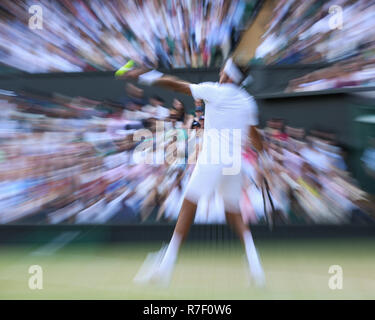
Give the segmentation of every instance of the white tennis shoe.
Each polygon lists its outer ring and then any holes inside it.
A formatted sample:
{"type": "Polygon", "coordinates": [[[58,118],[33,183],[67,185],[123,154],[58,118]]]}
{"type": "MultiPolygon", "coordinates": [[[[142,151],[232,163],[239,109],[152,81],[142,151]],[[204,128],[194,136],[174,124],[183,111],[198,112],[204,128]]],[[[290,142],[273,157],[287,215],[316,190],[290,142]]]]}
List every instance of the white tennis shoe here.
{"type": "Polygon", "coordinates": [[[171,281],[175,263],[163,264],[162,263],[164,257],[168,246],[164,246],[157,252],[149,253],[146,258],[143,264],[135,277],[132,282],[143,285],[150,284],[154,284],[163,287],[168,287],[171,281]]]}
{"type": "Polygon", "coordinates": [[[246,259],[247,261],[248,269],[251,281],[256,287],[261,288],[265,287],[266,283],[265,279],[265,275],[258,255],[257,252],[256,252],[246,259]]]}

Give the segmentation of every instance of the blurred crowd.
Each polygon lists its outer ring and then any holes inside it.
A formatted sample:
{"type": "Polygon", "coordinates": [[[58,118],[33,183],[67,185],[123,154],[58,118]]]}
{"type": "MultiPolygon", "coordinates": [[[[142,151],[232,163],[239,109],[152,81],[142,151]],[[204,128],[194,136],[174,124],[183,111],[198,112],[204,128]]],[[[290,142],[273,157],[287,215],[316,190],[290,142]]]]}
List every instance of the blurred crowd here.
{"type": "MultiPolygon", "coordinates": [[[[375,223],[374,211],[370,195],[362,191],[355,179],[349,173],[345,159],[346,154],[338,144],[334,134],[319,130],[312,130],[308,132],[303,128],[298,128],[285,125],[284,121],[280,119],[267,121],[267,125],[262,131],[270,162],[266,170],[272,196],[276,210],[275,218],[282,223],[320,223],[324,224],[339,223],[375,223]]],[[[249,210],[249,219],[255,221],[263,214],[263,205],[260,191],[252,183],[248,191],[249,202],[255,204],[253,211],[249,210]]],[[[252,150],[248,151],[250,177],[256,181],[258,171],[252,150]]],[[[266,209],[270,211],[270,206],[266,209]]]]}
{"type": "Polygon", "coordinates": [[[290,81],[287,92],[299,91],[310,91],[359,86],[373,86],[375,82],[375,2],[368,0],[339,0],[321,1],[309,0],[305,1],[291,0],[280,0],[275,7],[273,17],[267,26],[267,30],[263,36],[262,41],[257,49],[255,59],[266,64],[295,64],[328,63],[332,65],[290,81]]]}
{"type": "MultiPolygon", "coordinates": [[[[176,181],[176,177],[182,177],[182,166],[174,164],[173,160],[160,165],[144,164],[134,161],[133,152],[142,141],[134,139],[134,134],[138,129],[147,128],[154,133],[156,121],[164,121],[167,137],[177,127],[197,128],[204,122],[203,115],[198,118],[184,113],[184,106],[176,99],[172,108],[163,107],[163,98],[154,96],[144,100],[142,90],[129,84],[127,88],[127,101],[120,105],[109,101],[95,101],[79,97],[73,98],[60,95],[40,96],[36,93],[16,93],[0,90],[0,104],[2,111],[0,118],[0,223],[82,223],[133,222],[146,220],[162,197],[161,192],[166,196],[176,181]]],[[[166,146],[171,143],[167,140],[162,142],[166,146]]],[[[151,143],[151,150],[145,150],[146,153],[154,150],[151,143]]]]}
{"type": "MultiPolygon", "coordinates": [[[[204,102],[199,100],[189,107],[176,98],[170,106],[159,95],[147,96],[143,90],[129,83],[126,87],[126,96],[121,103],[58,95],[41,96],[37,93],[0,91],[0,223],[134,223],[146,221],[168,221],[177,219],[186,188],[202,143],[204,124],[204,102]],[[165,131],[163,137],[157,134],[160,123],[165,131]],[[145,128],[151,136],[139,135],[145,128]],[[152,159],[151,163],[144,163],[138,159],[152,159]],[[179,153],[177,146],[183,146],[184,153],[179,153]]],[[[42,0],[37,3],[43,10],[42,29],[30,30],[29,25],[31,1],[2,0],[0,6],[0,63],[26,72],[74,72],[117,69],[130,59],[141,65],[169,68],[220,66],[233,49],[241,31],[254,12],[258,1],[242,0],[189,0],[106,1],[94,0],[52,1],[42,0]]],[[[275,210],[276,223],[374,223],[372,203],[350,174],[345,162],[345,155],[334,134],[316,130],[311,131],[286,125],[282,119],[272,119],[261,131],[267,152],[267,168],[259,168],[256,153],[250,147],[244,150],[242,160],[245,183],[241,199],[241,210],[246,222],[264,223],[271,208],[267,200],[264,208],[261,186],[266,176],[275,210]]],[[[329,66],[290,81],[286,91],[291,92],[373,85],[375,76],[374,24],[375,4],[367,0],[314,1],[280,0],[277,5],[254,58],[266,64],[329,62],[329,66]],[[332,29],[330,8],[333,4],[342,7],[342,26],[332,29]]],[[[220,194],[216,193],[199,199],[196,223],[221,223],[225,221],[224,207],[220,194]]],[[[362,161],[369,172],[374,173],[374,145],[363,154],[362,161]]]]}
{"type": "Polygon", "coordinates": [[[370,59],[364,60],[363,57],[356,57],[338,62],[326,68],[322,68],[290,81],[285,91],[288,92],[303,92],[325,90],[329,89],[350,88],[361,86],[361,87],[368,86],[370,87],[375,86],[375,57],[370,59]]]}
{"type": "Polygon", "coordinates": [[[98,0],[69,0],[53,1],[41,0],[37,2],[30,0],[2,0],[0,4],[0,63],[25,71],[34,73],[58,71],[73,72],[96,70],[115,70],[122,66],[129,58],[141,65],[170,68],[219,66],[227,58],[245,25],[253,13],[257,0],[201,0],[197,1],[185,0],[139,0],[135,1],[115,0],[104,1],[98,0]],[[29,29],[30,7],[36,4],[41,7],[43,20],[42,29],[29,29]]]}
{"type": "MultiPolygon", "coordinates": [[[[122,104],[56,95],[41,97],[34,93],[15,93],[0,90],[0,189],[0,223],[135,223],[145,221],[167,221],[176,219],[183,199],[185,188],[193,169],[202,141],[202,130],[204,126],[204,101],[195,101],[195,114],[187,113],[188,108],[176,98],[171,106],[167,106],[161,97],[153,96],[146,98],[145,93],[134,85],[126,84],[127,98],[122,104]],[[153,161],[149,163],[138,161],[135,157],[140,152],[145,160],[149,154],[153,159],[161,155],[162,162],[153,161]],[[141,129],[151,131],[150,144],[144,144],[148,137],[136,138],[141,129]],[[156,129],[161,122],[164,127],[165,137],[159,138],[156,129]],[[183,154],[179,154],[173,144],[188,145],[183,154]],[[141,144],[146,147],[137,150],[141,144]]],[[[270,162],[266,172],[273,201],[276,208],[275,217],[279,223],[367,223],[373,221],[369,208],[368,195],[361,190],[348,171],[342,149],[336,144],[334,135],[319,131],[311,131],[308,136],[304,129],[286,126],[282,120],[271,120],[262,131],[270,162]]],[[[242,193],[241,210],[246,221],[254,223],[265,223],[265,212],[259,187],[262,181],[256,154],[250,147],[243,152],[242,167],[246,183],[242,193]]],[[[196,223],[221,223],[225,221],[224,209],[220,194],[216,193],[199,200],[196,218],[196,223]]],[[[271,210],[268,203],[265,210],[271,210]]]]}

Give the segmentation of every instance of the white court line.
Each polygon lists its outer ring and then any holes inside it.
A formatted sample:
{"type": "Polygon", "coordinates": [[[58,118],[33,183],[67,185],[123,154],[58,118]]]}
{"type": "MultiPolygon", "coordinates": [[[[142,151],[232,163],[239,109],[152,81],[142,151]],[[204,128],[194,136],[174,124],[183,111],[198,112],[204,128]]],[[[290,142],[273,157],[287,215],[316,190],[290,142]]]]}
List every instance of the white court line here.
{"type": "Polygon", "coordinates": [[[63,232],[58,236],[48,243],[42,246],[34,251],[30,253],[30,255],[35,256],[45,256],[52,255],[65,246],[77,237],[81,232],[79,231],[71,231],[67,232],[63,232]]]}

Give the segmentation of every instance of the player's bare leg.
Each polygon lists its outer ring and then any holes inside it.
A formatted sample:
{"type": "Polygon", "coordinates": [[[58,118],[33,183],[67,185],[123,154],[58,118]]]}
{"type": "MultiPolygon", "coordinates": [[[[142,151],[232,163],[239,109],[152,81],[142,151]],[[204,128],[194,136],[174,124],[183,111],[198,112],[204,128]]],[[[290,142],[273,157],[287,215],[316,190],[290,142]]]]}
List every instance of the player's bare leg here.
{"type": "Polygon", "coordinates": [[[197,204],[185,198],[182,205],[174,231],[174,235],[177,234],[180,238],[181,236],[181,242],[185,240],[189,232],[190,228],[194,221],[195,216],[197,207],[197,204]]]}
{"type": "Polygon", "coordinates": [[[156,282],[163,285],[168,285],[170,281],[178,255],[179,249],[182,243],[186,238],[189,232],[190,228],[194,221],[197,205],[185,198],[182,205],[172,238],[167,247],[168,248],[162,248],[159,252],[151,254],[148,256],[144,264],[138,273],[134,280],[139,283],[156,282]]]}
{"type": "Polygon", "coordinates": [[[265,278],[264,274],[258,254],[256,250],[250,230],[248,226],[243,222],[242,215],[238,213],[234,213],[226,212],[226,218],[227,222],[235,231],[243,243],[245,248],[246,256],[252,278],[255,283],[258,287],[264,286],[265,282],[265,278]]]}

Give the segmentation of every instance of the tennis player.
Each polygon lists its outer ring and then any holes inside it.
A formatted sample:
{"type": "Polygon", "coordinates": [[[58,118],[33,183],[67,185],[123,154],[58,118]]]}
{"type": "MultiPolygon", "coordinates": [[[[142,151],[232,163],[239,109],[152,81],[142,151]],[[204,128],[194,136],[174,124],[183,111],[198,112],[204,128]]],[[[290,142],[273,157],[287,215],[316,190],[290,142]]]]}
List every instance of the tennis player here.
{"type": "Polygon", "coordinates": [[[139,83],[143,84],[160,86],[181,93],[190,95],[195,99],[202,99],[205,103],[205,124],[202,149],[198,157],[196,165],[186,189],[185,195],[172,238],[167,246],[156,253],[150,254],[134,280],[141,283],[154,282],[164,285],[168,285],[170,281],[181,245],[186,238],[194,219],[199,199],[204,195],[213,194],[215,190],[219,190],[224,202],[226,220],[234,229],[244,244],[248,264],[251,277],[257,286],[263,286],[265,282],[264,273],[248,226],[243,222],[239,205],[242,186],[241,170],[237,164],[241,164],[241,150],[242,142],[251,143],[262,159],[263,149],[262,141],[256,127],[258,123],[258,110],[254,99],[240,86],[246,77],[246,70],[236,65],[231,57],[226,62],[220,73],[220,79],[218,83],[209,82],[194,84],[164,74],[155,70],[133,69],[126,74],[124,78],[138,79],[139,83]]]}

